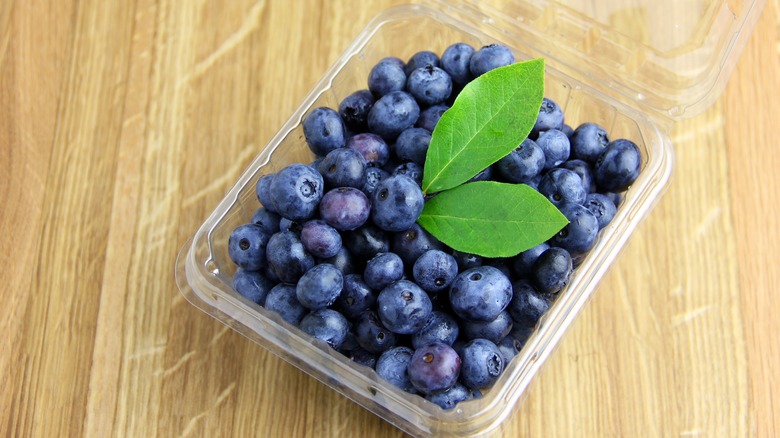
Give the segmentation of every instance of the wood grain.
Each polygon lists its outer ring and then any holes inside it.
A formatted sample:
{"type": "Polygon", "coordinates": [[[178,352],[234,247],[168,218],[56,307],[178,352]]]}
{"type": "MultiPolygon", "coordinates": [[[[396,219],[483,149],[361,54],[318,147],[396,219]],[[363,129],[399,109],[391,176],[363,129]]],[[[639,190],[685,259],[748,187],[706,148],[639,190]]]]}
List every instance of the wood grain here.
{"type": "MultiPolygon", "coordinates": [[[[2,290],[0,376],[0,433],[4,436],[379,436],[402,436],[398,430],[199,311],[180,297],[173,280],[173,261],[182,245],[329,66],[376,12],[398,1],[358,2],[282,1],[42,0],[0,2],[0,246],[2,290]]],[[[769,1],[722,97],[702,115],[676,123],[670,135],[676,149],[676,172],[665,196],[636,233],[503,432],[504,436],[777,436],[780,431],[777,397],[780,392],[780,348],[777,344],[780,276],[773,257],[780,242],[780,224],[774,211],[780,201],[774,129],[780,119],[780,10],[777,0],[769,1]]]]}

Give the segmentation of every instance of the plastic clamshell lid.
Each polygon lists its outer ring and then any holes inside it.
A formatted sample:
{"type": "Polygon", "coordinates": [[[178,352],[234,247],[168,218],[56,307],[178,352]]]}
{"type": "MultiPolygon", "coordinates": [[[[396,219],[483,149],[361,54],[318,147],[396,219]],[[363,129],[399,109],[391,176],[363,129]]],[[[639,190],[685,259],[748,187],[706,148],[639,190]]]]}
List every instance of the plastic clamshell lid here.
{"type": "Polygon", "coordinates": [[[673,119],[695,115],[704,111],[721,93],[767,0],[538,0],[532,1],[464,0],[446,2],[452,9],[466,9],[469,16],[480,16],[482,22],[489,22],[509,34],[547,53],[549,57],[582,73],[589,81],[600,80],[604,88],[623,94],[673,119]]]}

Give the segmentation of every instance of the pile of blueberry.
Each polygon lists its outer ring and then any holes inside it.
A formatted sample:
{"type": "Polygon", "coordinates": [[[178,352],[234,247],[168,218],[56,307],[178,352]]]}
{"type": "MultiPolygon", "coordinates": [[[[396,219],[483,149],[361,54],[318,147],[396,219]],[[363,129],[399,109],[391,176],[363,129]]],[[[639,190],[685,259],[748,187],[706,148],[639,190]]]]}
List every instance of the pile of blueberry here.
{"type": "Polygon", "coordinates": [[[511,258],[489,259],[448,248],[415,223],[426,201],[420,188],[422,169],[434,126],[465,84],[486,71],[515,62],[512,52],[502,45],[489,45],[477,50],[460,42],[447,48],[442,56],[423,50],[404,62],[397,58],[384,58],[370,70],[368,88],[345,97],[337,110],[322,107],[312,110],[302,123],[306,140],[316,159],[310,164],[293,164],[258,179],[256,193],[261,205],[250,222],[233,229],[229,239],[229,256],[238,267],[233,280],[236,291],[360,364],[374,368],[381,377],[408,392],[419,394],[448,410],[459,402],[481,396],[480,390],[491,387],[563,287],[582,256],[594,246],[599,230],[612,220],[623,191],[637,178],[641,162],[638,146],[626,139],[610,141],[604,127],[588,122],[573,130],[565,124],[562,109],[545,97],[532,133],[512,152],[474,178],[528,184],[547,197],[571,222],[547,242],[511,258]]]}

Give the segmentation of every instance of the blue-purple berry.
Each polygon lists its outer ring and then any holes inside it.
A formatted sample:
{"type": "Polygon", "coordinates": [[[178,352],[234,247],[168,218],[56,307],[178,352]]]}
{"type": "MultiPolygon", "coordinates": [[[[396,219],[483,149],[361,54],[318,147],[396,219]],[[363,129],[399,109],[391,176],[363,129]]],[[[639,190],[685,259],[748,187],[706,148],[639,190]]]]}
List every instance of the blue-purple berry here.
{"type": "Polygon", "coordinates": [[[475,339],[464,345],[460,356],[462,362],[460,379],[466,386],[476,389],[483,389],[491,387],[500,376],[504,369],[504,359],[496,344],[485,339],[475,339]]]}
{"type": "Polygon", "coordinates": [[[279,314],[283,320],[295,326],[299,325],[304,316],[309,313],[309,309],[303,306],[298,300],[296,296],[295,285],[280,283],[272,288],[268,293],[264,305],[267,310],[275,312],[279,314]]]}
{"type": "Polygon", "coordinates": [[[375,369],[378,375],[395,386],[409,393],[416,393],[417,391],[409,380],[408,371],[408,366],[415,351],[407,347],[399,346],[390,349],[381,354],[377,360],[375,369]]]}
{"type": "Polygon", "coordinates": [[[382,289],[377,299],[377,308],[378,314],[384,326],[398,334],[413,334],[422,328],[428,320],[432,311],[431,301],[425,292],[413,282],[406,280],[400,280],[382,289]]]}
{"type": "Polygon", "coordinates": [[[254,302],[260,305],[264,304],[267,294],[275,284],[270,280],[260,271],[250,271],[240,268],[238,268],[233,277],[233,285],[235,290],[241,295],[249,300],[254,302]]]}
{"type": "Polygon", "coordinates": [[[232,231],[229,237],[228,244],[228,254],[232,261],[240,267],[250,271],[256,271],[265,267],[266,263],[266,248],[269,242],[269,236],[263,229],[256,225],[252,224],[245,224],[239,226],[232,231]]]}
{"type": "Polygon", "coordinates": [[[342,290],[343,286],[343,275],[339,269],[332,265],[328,264],[319,264],[310,269],[303,274],[297,283],[296,288],[296,296],[301,304],[310,309],[315,310],[331,306],[338,297],[342,290]]]}
{"type": "Polygon", "coordinates": [[[320,156],[325,156],[329,152],[335,149],[346,146],[346,128],[341,117],[338,112],[330,108],[324,107],[318,107],[311,111],[304,120],[303,125],[304,136],[309,147],[314,154],[320,156]]]}
{"type": "Polygon", "coordinates": [[[351,187],[340,187],[328,191],[323,197],[319,205],[319,209],[320,217],[329,225],[338,230],[344,231],[353,230],[362,226],[369,219],[370,211],[370,202],[367,197],[361,190],[351,187]]]}
{"type": "Polygon", "coordinates": [[[299,328],[306,333],[316,339],[324,341],[332,348],[338,350],[346,339],[349,328],[349,324],[345,317],[336,311],[331,309],[320,309],[312,312],[305,316],[299,324],[299,328]]]}
{"type": "Polygon", "coordinates": [[[408,373],[410,381],[417,390],[424,394],[433,394],[445,391],[455,384],[460,374],[461,364],[460,358],[450,345],[442,343],[436,343],[423,346],[417,349],[411,359],[408,368],[408,373]]]}

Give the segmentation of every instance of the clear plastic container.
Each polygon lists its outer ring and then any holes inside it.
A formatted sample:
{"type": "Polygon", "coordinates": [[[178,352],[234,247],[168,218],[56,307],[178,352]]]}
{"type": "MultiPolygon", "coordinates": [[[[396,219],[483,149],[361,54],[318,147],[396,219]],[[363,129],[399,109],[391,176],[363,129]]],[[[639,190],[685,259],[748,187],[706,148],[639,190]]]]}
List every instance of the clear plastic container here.
{"type": "Polygon", "coordinates": [[[474,436],[495,433],[516,409],[530,383],[579,312],[640,221],[644,219],[661,194],[673,170],[673,150],[667,134],[675,119],[701,112],[719,96],[766,0],[686,0],[686,11],[696,10],[698,14],[676,14],[677,0],[561,1],[431,1],[388,9],[378,14],[328,71],[181,250],[176,263],[176,280],[183,295],[195,306],[408,433],[418,436],[474,436]],[[407,394],[384,381],[374,371],[356,364],[319,341],[315,341],[274,314],[242,298],[233,290],[231,280],[235,268],[227,253],[228,235],[236,226],[248,222],[258,206],[254,186],[259,177],[296,162],[309,163],[313,158],[303,138],[301,120],[308,111],[321,105],[336,108],[343,97],[365,86],[370,68],[385,55],[407,59],[421,49],[440,53],[450,44],[462,41],[477,47],[497,41],[513,49],[518,60],[544,57],[546,62],[546,95],[562,105],[568,124],[574,127],[583,122],[595,122],[607,128],[611,138],[630,138],[640,146],[644,161],[641,175],[628,191],[614,221],[600,233],[597,244],[573,274],[569,284],[537,326],[531,337],[494,386],[480,399],[462,403],[448,412],[416,395],[407,394]]]}

